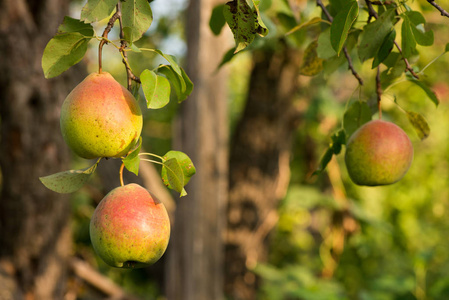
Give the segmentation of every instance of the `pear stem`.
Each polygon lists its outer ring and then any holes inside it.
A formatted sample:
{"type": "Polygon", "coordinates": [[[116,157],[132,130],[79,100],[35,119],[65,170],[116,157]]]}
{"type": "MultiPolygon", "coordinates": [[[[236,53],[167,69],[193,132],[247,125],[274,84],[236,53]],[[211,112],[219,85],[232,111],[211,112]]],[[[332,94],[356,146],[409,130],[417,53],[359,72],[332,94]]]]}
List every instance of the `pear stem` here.
{"type": "Polygon", "coordinates": [[[377,69],[376,80],[376,85],[377,103],[378,107],[379,119],[382,119],[381,99],[382,94],[382,90],[380,76],[380,68],[378,65],[377,69]]]}
{"type": "Polygon", "coordinates": [[[125,166],[123,162],[120,168],[119,175],[120,173],[120,182],[121,186],[124,186],[123,175],[123,171],[125,166]]]}

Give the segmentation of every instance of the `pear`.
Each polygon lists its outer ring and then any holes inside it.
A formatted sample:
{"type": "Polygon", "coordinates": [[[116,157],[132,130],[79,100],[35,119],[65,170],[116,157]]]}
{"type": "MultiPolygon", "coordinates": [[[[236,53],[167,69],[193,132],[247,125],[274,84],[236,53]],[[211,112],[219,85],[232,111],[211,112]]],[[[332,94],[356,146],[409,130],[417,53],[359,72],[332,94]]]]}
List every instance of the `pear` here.
{"type": "Polygon", "coordinates": [[[135,144],[140,136],[143,123],[142,113],[137,101],[131,93],[121,85],[107,72],[89,74],[81,83],[76,86],[66,98],[61,109],[60,124],[63,137],[70,148],[79,156],[88,159],[103,157],[121,157],[127,154],[135,144]]]}
{"type": "Polygon", "coordinates": [[[159,260],[167,248],[170,236],[170,224],[169,217],[164,205],[147,190],[138,184],[128,184],[114,189],[105,196],[96,208],[90,221],[90,232],[91,242],[95,251],[108,265],[119,268],[137,268],[149,266],[159,260]]]}
{"type": "Polygon", "coordinates": [[[411,165],[413,158],[413,146],[407,134],[398,126],[393,123],[380,120],[373,120],[361,126],[349,139],[346,146],[345,162],[349,175],[353,182],[359,185],[370,186],[376,186],[393,184],[403,178],[411,165]]]}

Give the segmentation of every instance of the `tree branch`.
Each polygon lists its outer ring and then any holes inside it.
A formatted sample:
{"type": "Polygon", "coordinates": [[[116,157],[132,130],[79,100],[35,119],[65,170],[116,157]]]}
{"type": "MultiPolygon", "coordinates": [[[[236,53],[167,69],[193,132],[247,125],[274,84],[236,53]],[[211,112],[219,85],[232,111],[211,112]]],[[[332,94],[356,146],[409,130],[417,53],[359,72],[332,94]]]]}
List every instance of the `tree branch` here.
{"type": "Polygon", "coordinates": [[[102,49],[105,43],[106,45],[109,32],[111,31],[113,27],[115,22],[119,17],[119,15],[117,11],[110,19],[102,35],[103,39],[100,41],[99,48],[98,58],[99,66],[99,73],[103,72],[102,71],[102,49]]]}
{"type": "Polygon", "coordinates": [[[120,25],[120,42],[121,44],[120,51],[122,54],[123,60],[123,64],[124,62],[127,73],[127,89],[131,91],[132,82],[133,80],[140,84],[141,83],[140,78],[134,75],[129,65],[126,51],[125,50],[127,46],[126,40],[125,40],[122,22],[121,3],[121,1],[119,1],[116,8],[118,16],[119,23],[120,25]]]}
{"type": "Polygon", "coordinates": [[[427,0],[427,2],[433,6],[438,10],[440,11],[441,15],[449,18],[449,12],[448,12],[445,10],[440,6],[433,0],[427,0]]]}
{"type": "MultiPolygon", "coordinates": [[[[360,85],[363,85],[363,81],[362,79],[356,71],[352,63],[352,60],[346,47],[345,45],[343,48],[343,51],[348,62],[348,69],[352,70],[351,71],[351,72],[358,81],[360,85]]],[[[321,0],[316,0],[317,5],[320,7],[330,22],[333,22],[333,18],[328,11],[321,0]]]]}
{"type": "Polygon", "coordinates": [[[376,88],[377,100],[379,116],[379,119],[383,118],[382,117],[381,102],[382,90],[380,76],[380,66],[377,67],[376,82],[376,88]]]}
{"type": "MultiPolygon", "coordinates": [[[[414,71],[409,62],[404,56],[401,48],[397,42],[395,40],[394,43],[400,54],[401,54],[402,58],[406,65],[406,70],[410,72],[414,78],[419,79],[419,77],[415,71],[414,71]]],[[[370,0],[365,0],[369,12],[369,16],[378,19],[378,15],[376,11],[374,9],[370,0]]]]}

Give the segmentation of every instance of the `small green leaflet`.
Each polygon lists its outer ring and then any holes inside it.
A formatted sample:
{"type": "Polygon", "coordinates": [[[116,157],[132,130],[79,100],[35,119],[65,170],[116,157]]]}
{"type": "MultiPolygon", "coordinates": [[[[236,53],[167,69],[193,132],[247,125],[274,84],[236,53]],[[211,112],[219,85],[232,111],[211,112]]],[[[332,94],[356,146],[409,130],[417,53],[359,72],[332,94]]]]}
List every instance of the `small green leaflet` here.
{"type": "Polygon", "coordinates": [[[133,173],[137,176],[138,176],[138,174],[140,162],[139,154],[141,149],[142,143],[142,137],[139,137],[139,139],[135,147],[132,152],[127,155],[122,161],[124,164],[127,170],[133,173]]]}
{"type": "Polygon", "coordinates": [[[154,109],[158,109],[163,107],[169,103],[170,97],[170,84],[167,78],[163,76],[158,75],[154,72],[147,69],[142,72],[140,76],[142,87],[146,100],[148,108],[154,109]]]}
{"type": "Polygon", "coordinates": [[[321,33],[318,39],[318,43],[317,52],[318,57],[322,59],[329,59],[337,55],[337,54],[333,48],[330,41],[330,28],[328,28],[321,32],[321,33]]]}
{"type": "Polygon", "coordinates": [[[345,111],[343,119],[343,126],[346,136],[350,137],[359,127],[371,120],[372,114],[371,110],[366,102],[360,101],[356,101],[345,111]]]}
{"type": "Polygon", "coordinates": [[[401,35],[402,39],[401,43],[402,49],[402,53],[405,58],[409,58],[412,55],[416,48],[416,41],[413,35],[412,28],[410,21],[407,17],[405,17],[402,24],[401,31],[401,35]]]}
{"type": "Polygon", "coordinates": [[[264,37],[268,33],[268,29],[263,24],[259,23],[259,16],[256,9],[253,10],[248,4],[246,0],[233,0],[226,3],[223,10],[225,19],[229,26],[234,36],[236,47],[235,52],[238,52],[247,47],[254,40],[256,33],[264,37]]]}
{"type": "Polygon", "coordinates": [[[95,164],[88,168],[80,170],[71,170],[57,173],[47,176],[39,178],[42,183],[49,189],[56,192],[65,194],[74,192],[80,189],[84,185],[94,172],[100,160],[100,158],[95,164]]]}
{"type": "Polygon", "coordinates": [[[187,195],[187,194],[184,188],[184,178],[182,170],[180,165],[177,159],[173,158],[164,162],[163,168],[161,169],[165,170],[166,177],[163,177],[163,181],[166,186],[178,192],[179,192],[181,197],[187,195]]]}
{"type": "Polygon", "coordinates": [[[411,124],[412,124],[420,139],[423,140],[429,136],[430,132],[430,128],[427,122],[423,116],[421,114],[409,111],[407,111],[407,116],[411,124]]]}
{"type": "Polygon", "coordinates": [[[340,129],[338,132],[334,133],[331,137],[331,142],[328,148],[321,159],[318,168],[313,172],[312,176],[321,174],[325,169],[328,164],[331,160],[333,156],[333,155],[337,155],[341,152],[342,146],[342,145],[346,144],[346,135],[344,130],[340,129]]]}
{"type": "Polygon", "coordinates": [[[396,32],[394,28],[385,38],[378,52],[374,58],[372,65],[372,69],[376,67],[386,59],[390,54],[394,46],[394,42],[396,37],[396,32]]]}
{"type": "Polygon", "coordinates": [[[161,176],[165,185],[170,188],[175,190],[181,193],[182,197],[186,191],[182,188],[190,181],[190,178],[197,172],[191,160],[185,153],[178,151],[169,151],[164,155],[163,160],[163,167],[161,172],[161,176]],[[179,185],[182,183],[182,186],[179,185]]]}
{"type": "Polygon", "coordinates": [[[252,0],[253,6],[253,8],[257,16],[256,31],[260,36],[264,37],[268,34],[268,30],[266,26],[260,16],[259,6],[260,2],[260,0],[252,0]]]}
{"type": "Polygon", "coordinates": [[[84,7],[82,8],[81,15],[81,21],[88,23],[97,22],[108,17],[113,11],[117,4],[117,0],[88,0],[84,7]]]}
{"type": "Polygon", "coordinates": [[[309,27],[309,26],[323,22],[324,22],[321,18],[317,17],[315,17],[307,21],[296,26],[287,32],[286,35],[289,35],[304,28],[309,27]]]}
{"type": "Polygon", "coordinates": [[[139,40],[142,36],[150,27],[153,19],[151,8],[147,0],[129,0],[125,1],[122,1],[122,13],[123,29],[125,36],[125,40],[131,44],[135,41],[139,40]]]}
{"type": "Polygon", "coordinates": [[[182,102],[190,95],[193,90],[193,83],[181,67],[181,76],[175,71],[171,65],[161,65],[157,71],[165,76],[170,82],[176,93],[178,98],[178,102],[182,102]]]}
{"type": "Polygon", "coordinates": [[[426,94],[433,103],[437,106],[439,105],[439,101],[435,93],[423,82],[418,80],[412,76],[408,74],[407,73],[406,78],[407,80],[415,84],[421,88],[426,94]]]}
{"type": "Polygon", "coordinates": [[[333,49],[337,52],[337,55],[339,55],[343,47],[348,36],[349,31],[354,23],[358,16],[359,11],[358,2],[356,1],[351,1],[351,3],[345,6],[344,9],[339,12],[335,17],[331,25],[330,38],[333,49]]]}
{"type": "Polygon", "coordinates": [[[50,78],[58,76],[72,66],[81,61],[87,50],[87,46],[89,42],[93,37],[94,33],[92,26],[71,18],[66,17],[63,24],[59,28],[59,33],[52,38],[45,47],[42,59],[42,66],[45,78],[50,78]]]}
{"type": "Polygon", "coordinates": [[[391,9],[386,11],[376,20],[372,22],[365,26],[363,31],[360,37],[360,42],[358,50],[359,57],[362,62],[366,60],[374,57],[378,52],[384,41],[386,36],[390,33],[393,27],[393,21],[395,14],[395,9],[391,9]]]}
{"type": "Polygon", "coordinates": [[[209,23],[209,26],[214,35],[218,36],[226,23],[223,12],[224,6],[224,4],[219,4],[221,5],[218,5],[213,8],[209,23]]]}
{"type": "Polygon", "coordinates": [[[424,46],[431,46],[434,41],[434,36],[433,31],[424,31],[423,27],[426,23],[425,19],[421,13],[416,11],[407,11],[400,16],[409,21],[408,25],[410,25],[412,34],[417,44],[424,46]]]}

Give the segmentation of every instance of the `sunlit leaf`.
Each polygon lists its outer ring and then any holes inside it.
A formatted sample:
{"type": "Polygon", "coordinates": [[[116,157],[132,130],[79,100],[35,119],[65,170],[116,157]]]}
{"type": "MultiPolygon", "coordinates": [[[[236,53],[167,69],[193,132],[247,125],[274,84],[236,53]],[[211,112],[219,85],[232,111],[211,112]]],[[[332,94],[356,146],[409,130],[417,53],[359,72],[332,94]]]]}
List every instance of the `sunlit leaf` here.
{"type": "Polygon", "coordinates": [[[123,30],[125,35],[125,39],[131,44],[135,41],[141,38],[144,33],[148,30],[151,25],[153,18],[151,8],[147,0],[128,0],[126,1],[122,1],[122,14],[123,30]]]}
{"type": "Polygon", "coordinates": [[[132,151],[122,160],[127,170],[133,173],[137,176],[139,171],[140,159],[139,154],[141,149],[142,143],[142,137],[139,137],[139,139],[136,145],[132,151]]]}
{"type": "Polygon", "coordinates": [[[182,102],[190,95],[193,90],[193,83],[181,67],[181,76],[175,72],[171,65],[163,65],[158,68],[158,72],[166,76],[169,81],[174,89],[176,94],[178,98],[178,102],[182,102]]]}
{"type": "Polygon", "coordinates": [[[117,4],[117,0],[88,0],[82,9],[81,14],[81,20],[88,23],[96,22],[108,17],[110,15],[117,4]]]}
{"type": "Polygon", "coordinates": [[[181,166],[176,158],[171,158],[171,159],[164,161],[162,169],[164,173],[160,174],[165,185],[170,188],[180,193],[185,192],[184,187],[184,175],[181,166]]]}
{"type": "Polygon", "coordinates": [[[296,26],[287,32],[286,35],[289,35],[304,28],[306,28],[312,25],[317,24],[324,21],[322,19],[318,17],[315,17],[307,21],[296,26]]]}
{"type": "Polygon", "coordinates": [[[140,77],[142,84],[142,89],[144,93],[146,100],[148,108],[154,109],[158,109],[163,107],[169,103],[170,99],[170,84],[167,78],[157,74],[150,70],[146,69],[141,73],[140,77]]]}
{"type": "MultiPolygon", "coordinates": [[[[185,185],[189,182],[191,177],[196,173],[196,170],[194,165],[190,158],[185,153],[178,151],[169,151],[163,156],[164,160],[169,160],[173,158],[177,159],[183,173],[184,179],[184,185],[185,185]]],[[[162,169],[162,175],[164,178],[166,171],[166,169],[162,169]]]]}
{"type": "Polygon", "coordinates": [[[422,140],[428,137],[430,133],[430,128],[427,122],[424,117],[420,114],[415,112],[407,111],[407,116],[410,122],[413,126],[419,137],[422,140]]]}
{"type": "Polygon", "coordinates": [[[42,183],[49,189],[56,192],[65,194],[74,192],[80,189],[87,181],[95,171],[99,161],[97,161],[94,165],[85,169],[79,170],[73,170],[65,171],[57,173],[47,176],[39,178],[42,183]]]}

